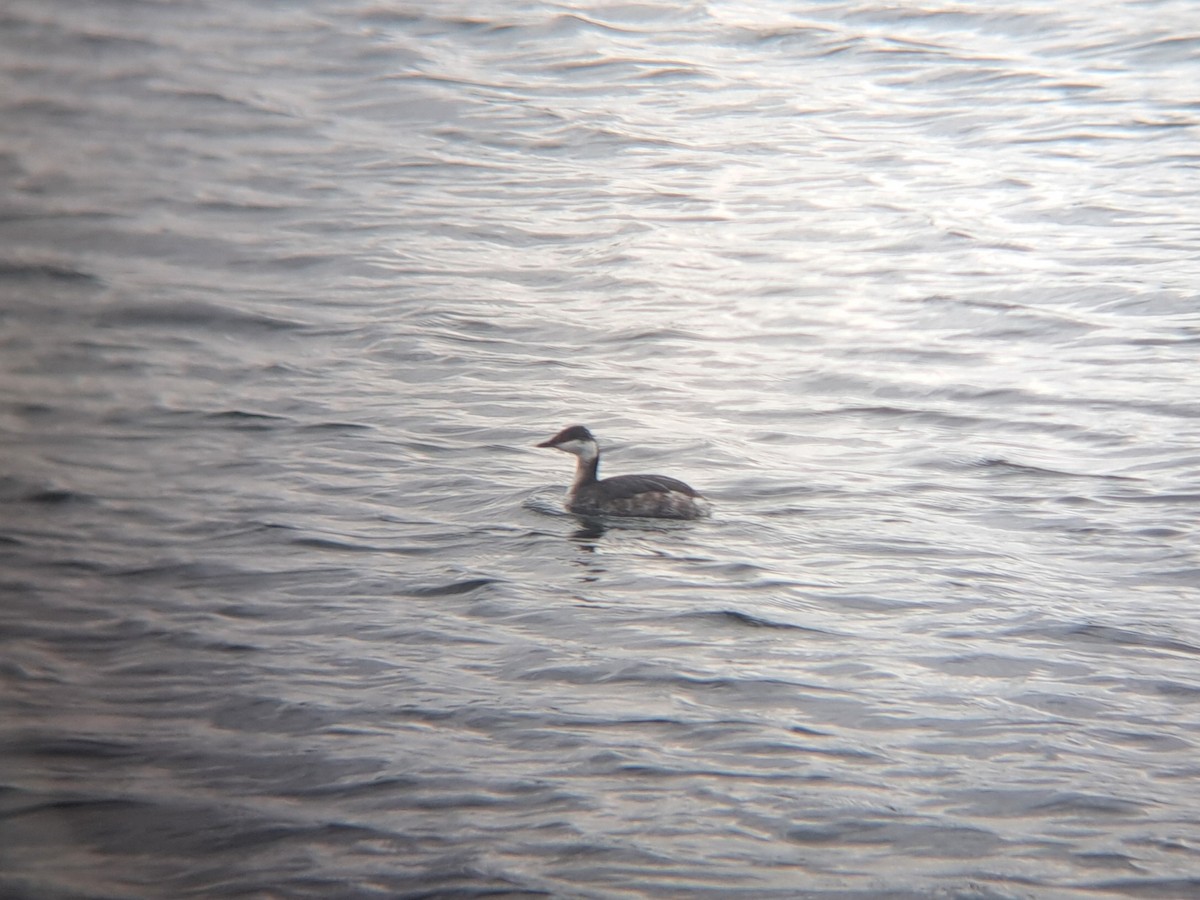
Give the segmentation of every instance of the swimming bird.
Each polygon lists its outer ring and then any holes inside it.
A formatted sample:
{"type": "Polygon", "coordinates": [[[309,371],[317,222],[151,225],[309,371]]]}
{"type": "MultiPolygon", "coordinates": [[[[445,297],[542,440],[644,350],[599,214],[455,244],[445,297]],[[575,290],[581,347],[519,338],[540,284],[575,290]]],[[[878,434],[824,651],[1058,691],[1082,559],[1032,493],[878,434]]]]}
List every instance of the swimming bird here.
{"type": "Polygon", "coordinates": [[[582,425],[574,425],[563,429],[553,437],[536,446],[557,449],[574,455],[577,461],[574,481],[564,502],[568,511],[584,516],[607,516],[694,519],[710,515],[711,507],[707,500],[689,485],[677,479],[662,475],[644,474],[624,475],[601,479],[597,475],[600,457],[599,446],[590,431],[582,425]]]}

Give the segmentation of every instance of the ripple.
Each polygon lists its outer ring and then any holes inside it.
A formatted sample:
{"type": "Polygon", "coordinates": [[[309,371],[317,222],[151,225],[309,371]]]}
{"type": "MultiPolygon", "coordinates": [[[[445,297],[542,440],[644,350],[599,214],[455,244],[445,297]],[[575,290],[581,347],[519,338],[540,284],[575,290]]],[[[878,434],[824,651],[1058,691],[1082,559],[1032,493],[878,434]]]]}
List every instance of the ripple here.
{"type": "Polygon", "coordinates": [[[118,328],[167,326],[219,332],[223,329],[233,329],[239,332],[264,330],[275,331],[301,328],[305,323],[298,320],[199,301],[184,301],[167,304],[126,302],[122,304],[113,304],[95,314],[95,322],[102,327],[118,328]]]}
{"type": "Polygon", "coordinates": [[[433,585],[417,587],[410,587],[405,592],[412,596],[425,597],[452,596],[462,594],[473,593],[483,588],[499,583],[497,579],[485,578],[470,578],[433,585]]]}

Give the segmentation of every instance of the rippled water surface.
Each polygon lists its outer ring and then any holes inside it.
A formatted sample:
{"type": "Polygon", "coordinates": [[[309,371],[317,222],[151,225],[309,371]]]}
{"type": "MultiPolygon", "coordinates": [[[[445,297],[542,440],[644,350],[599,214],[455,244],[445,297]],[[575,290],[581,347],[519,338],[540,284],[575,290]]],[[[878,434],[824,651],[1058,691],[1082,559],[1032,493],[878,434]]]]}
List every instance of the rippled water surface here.
{"type": "Polygon", "coordinates": [[[10,0],[0,14],[0,894],[7,898],[351,897],[1060,898],[1200,896],[1200,307],[1200,13],[1192,2],[481,2],[10,0]],[[608,473],[664,471],[704,490],[718,511],[705,522],[578,522],[560,509],[570,458],[532,446],[575,421],[598,433],[608,473]]]}

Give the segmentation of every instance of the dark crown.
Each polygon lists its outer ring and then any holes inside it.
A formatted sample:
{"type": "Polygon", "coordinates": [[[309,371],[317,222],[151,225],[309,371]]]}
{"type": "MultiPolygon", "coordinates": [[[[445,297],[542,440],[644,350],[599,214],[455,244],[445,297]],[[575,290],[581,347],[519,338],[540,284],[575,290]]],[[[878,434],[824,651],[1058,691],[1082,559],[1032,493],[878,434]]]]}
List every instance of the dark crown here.
{"type": "Polygon", "coordinates": [[[563,429],[545,444],[549,446],[554,446],[572,441],[596,441],[587,428],[581,425],[574,425],[563,429]]]}

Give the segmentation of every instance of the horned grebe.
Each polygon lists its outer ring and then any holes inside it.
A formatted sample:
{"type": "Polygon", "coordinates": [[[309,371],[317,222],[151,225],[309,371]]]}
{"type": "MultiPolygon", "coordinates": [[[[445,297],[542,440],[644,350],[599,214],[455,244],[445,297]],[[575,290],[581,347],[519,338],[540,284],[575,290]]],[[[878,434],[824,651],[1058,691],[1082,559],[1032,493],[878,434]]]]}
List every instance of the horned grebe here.
{"type": "Polygon", "coordinates": [[[564,502],[568,511],[582,515],[600,515],[681,519],[696,519],[710,514],[710,505],[700,494],[684,482],[667,476],[643,474],[617,476],[599,480],[597,476],[600,452],[596,440],[585,426],[576,425],[565,428],[553,437],[536,446],[554,448],[575,455],[577,459],[575,478],[564,502]]]}

